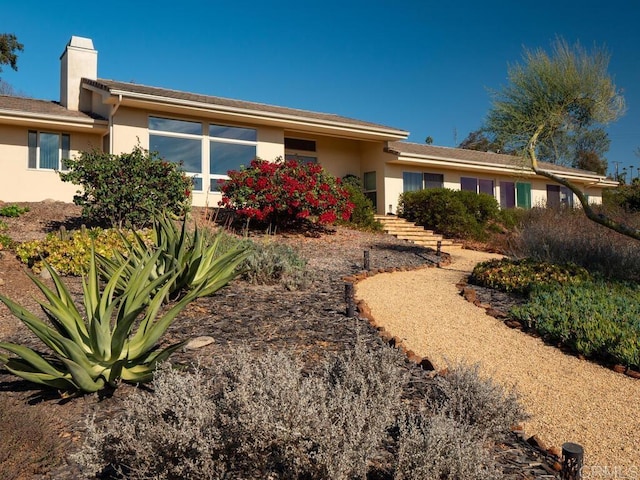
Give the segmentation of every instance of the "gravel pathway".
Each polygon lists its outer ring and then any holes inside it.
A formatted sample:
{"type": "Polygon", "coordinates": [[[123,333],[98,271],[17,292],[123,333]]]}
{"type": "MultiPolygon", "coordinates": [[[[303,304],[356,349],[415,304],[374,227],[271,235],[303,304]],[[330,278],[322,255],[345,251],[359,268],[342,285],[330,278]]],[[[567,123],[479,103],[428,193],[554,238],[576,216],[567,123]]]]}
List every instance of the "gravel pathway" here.
{"type": "Polygon", "coordinates": [[[532,418],[525,426],[528,435],[538,434],[549,446],[560,446],[569,440],[585,447],[585,472],[612,472],[617,475],[602,478],[638,478],[629,475],[640,475],[640,381],[622,375],[590,362],[566,354],[534,337],[509,328],[463,298],[455,285],[468,275],[477,263],[497,256],[469,250],[452,251],[452,263],[446,267],[376,275],[359,283],[356,288],[356,297],[365,301],[377,323],[394,335],[400,337],[408,348],[428,358],[440,369],[448,362],[480,363],[482,370],[507,386],[516,385],[532,418]]]}

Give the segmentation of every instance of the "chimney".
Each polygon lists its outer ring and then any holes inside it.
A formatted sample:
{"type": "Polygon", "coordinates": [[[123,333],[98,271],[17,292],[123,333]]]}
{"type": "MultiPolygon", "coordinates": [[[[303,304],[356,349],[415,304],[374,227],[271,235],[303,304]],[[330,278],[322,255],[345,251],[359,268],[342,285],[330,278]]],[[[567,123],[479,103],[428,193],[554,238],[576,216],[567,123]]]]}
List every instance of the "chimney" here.
{"type": "Polygon", "coordinates": [[[72,36],[63,53],[60,58],[61,64],[60,91],[60,103],[65,107],[71,110],[89,111],[90,107],[90,92],[81,92],[81,80],[83,77],[95,80],[97,77],[97,52],[93,47],[93,43],[91,39],[77,36],[72,36]]]}

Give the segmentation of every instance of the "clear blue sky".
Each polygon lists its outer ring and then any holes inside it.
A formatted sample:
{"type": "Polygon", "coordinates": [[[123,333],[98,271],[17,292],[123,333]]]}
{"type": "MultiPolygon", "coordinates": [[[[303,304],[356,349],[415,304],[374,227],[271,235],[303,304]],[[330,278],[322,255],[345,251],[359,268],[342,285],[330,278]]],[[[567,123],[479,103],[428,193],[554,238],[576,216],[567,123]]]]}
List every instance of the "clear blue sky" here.
{"type": "Polygon", "coordinates": [[[430,135],[436,145],[455,146],[481,124],[491,104],[488,89],[498,89],[506,83],[507,64],[520,61],[523,48],[548,47],[557,35],[586,46],[606,46],[611,54],[610,70],[618,87],[624,91],[628,109],[625,116],[607,129],[612,142],[608,157],[611,173],[616,165],[640,167],[640,159],[633,154],[640,142],[640,2],[636,0],[539,0],[535,2],[484,0],[432,1],[428,0],[216,1],[114,1],[101,2],[12,0],[0,6],[0,33],[15,33],[25,48],[18,61],[19,72],[5,68],[1,78],[30,97],[57,100],[59,96],[59,57],[72,34],[92,38],[99,53],[99,77],[206,94],[338,114],[411,131],[410,141],[422,142],[430,135]]]}

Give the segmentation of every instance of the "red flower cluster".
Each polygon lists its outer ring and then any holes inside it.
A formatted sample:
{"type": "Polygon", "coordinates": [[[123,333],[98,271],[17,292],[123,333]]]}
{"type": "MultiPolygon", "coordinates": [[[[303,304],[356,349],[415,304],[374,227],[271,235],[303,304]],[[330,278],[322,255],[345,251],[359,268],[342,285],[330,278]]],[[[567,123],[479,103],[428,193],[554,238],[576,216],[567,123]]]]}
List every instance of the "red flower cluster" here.
{"type": "Polygon", "coordinates": [[[293,160],[272,162],[256,159],[249,166],[238,171],[228,171],[229,179],[221,183],[223,198],[219,205],[235,209],[237,214],[263,222],[277,225],[298,223],[307,220],[325,224],[335,223],[339,219],[348,220],[354,208],[345,189],[341,187],[339,179],[328,175],[319,164],[299,163],[293,160]]]}

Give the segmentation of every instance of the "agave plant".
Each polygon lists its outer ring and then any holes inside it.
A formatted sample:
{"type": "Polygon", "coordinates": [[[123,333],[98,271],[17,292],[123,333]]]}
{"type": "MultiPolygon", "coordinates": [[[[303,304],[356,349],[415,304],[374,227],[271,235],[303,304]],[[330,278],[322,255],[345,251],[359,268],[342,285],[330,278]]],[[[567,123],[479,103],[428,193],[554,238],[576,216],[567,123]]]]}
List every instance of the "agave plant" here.
{"type": "Polygon", "coordinates": [[[0,355],[0,362],[6,363],[5,368],[16,375],[30,381],[67,391],[95,392],[109,385],[115,387],[120,380],[137,383],[151,380],[156,363],[165,360],[184,343],[179,343],[160,349],[157,343],[175,318],[198,293],[196,289],[165,311],[161,311],[164,299],[177,274],[171,271],[150,281],[150,274],[162,252],[158,251],[150,256],[145,264],[139,264],[137,270],[131,270],[131,264],[125,263],[117,269],[101,291],[99,275],[95,260],[96,254],[92,251],[88,276],[83,279],[84,317],[80,312],[67,288],[53,268],[45,264],[52,277],[54,290],[33,275],[29,275],[47,299],[39,302],[51,325],[8,298],[0,295],[0,299],[53,353],[45,356],[28,347],[0,341],[0,348],[15,354],[17,358],[0,355]],[[117,285],[124,285],[123,292],[116,294],[117,285]]]}
{"type": "MultiPolygon", "coordinates": [[[[187,231],[185,219],[180,230],[176,225],[165,213],[154,216],[153,235],[154,248],[161,254],[155,256],[155,266],[149,271],[151,281],[171,272],[172,276],[167,294],[167,300],[176,298],[188,292],[197,292],[197,297],[210,295],[225,285],[238,274],[237,267],[249,254],[248,248],[240,243],[227,251],[221,252],[222,235],[217,235],[212,243],[208,244],[202,231],[196,226],[192,237],[187,231]]],[[[103,278],[111,278],[124,264],[129,276],[151,261],[153,251],[145,240],[135,231],[132,242],[122,235],[127,250],[126,254],[116,253],[113,258],[98,256],[99,267],[103,278]]],[[[126,275],[117,286],[118,291],[123,291],[126,286],[126,275]]]]}

